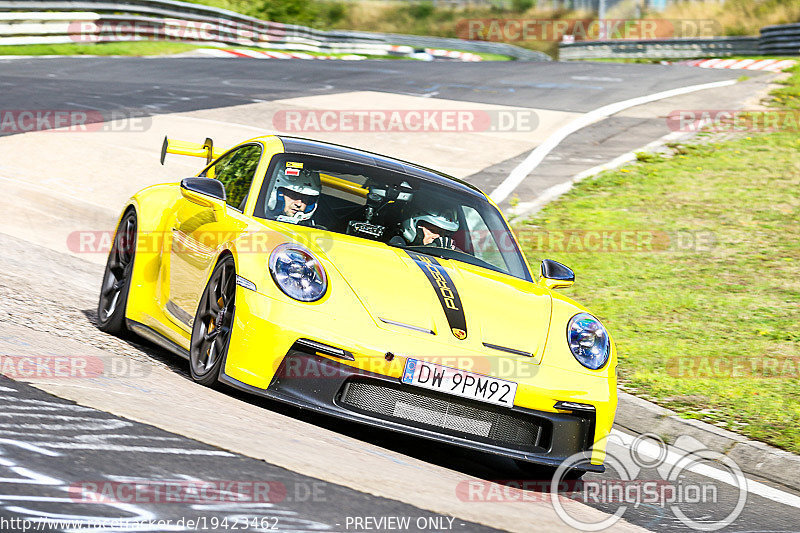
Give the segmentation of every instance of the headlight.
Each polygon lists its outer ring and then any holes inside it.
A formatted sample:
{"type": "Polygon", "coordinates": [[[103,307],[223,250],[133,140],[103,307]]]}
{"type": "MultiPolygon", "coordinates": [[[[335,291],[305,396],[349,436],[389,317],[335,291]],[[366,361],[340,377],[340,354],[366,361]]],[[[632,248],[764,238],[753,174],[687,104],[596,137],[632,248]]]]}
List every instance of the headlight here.
{"type": "Polygon", "coordinates": [[[292,243],[285,243],[278,246],[272,251],[269,261],[270,272],[275,282],[282,291],[293,299],[308,302],[319,300],[325,294],[327,287],[327,279],[325,271],[318,259],[308,250],[303,246],[292,243]]]}
{"type": "Polygon", "coordinates": [[[570,319],[567,329],[567,342],[572,353],[583,366],[595,370],[605,365],[609,357],[610,351],[610,343],[608,333],[599,321],[589,313],[578,313],[570,319]]]}

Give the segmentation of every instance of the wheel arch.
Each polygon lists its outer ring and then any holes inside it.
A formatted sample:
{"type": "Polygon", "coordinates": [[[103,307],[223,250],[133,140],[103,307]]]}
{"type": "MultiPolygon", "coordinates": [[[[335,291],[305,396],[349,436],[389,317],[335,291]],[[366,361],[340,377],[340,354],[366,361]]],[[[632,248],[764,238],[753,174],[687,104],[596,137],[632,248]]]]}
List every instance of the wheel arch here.
{"type": "Polygon", "coordinates": [[[125,316],[129,319],[144,323],[150,323],[147,317],[159,317],[161,313],[158,304],[159,279],[164,255],[163,251],[167,223],[177,201],[181,197],[178,183],[150,186],[134,194],[125,204],[119,219],[132,209],[136,212],[137,226],[137,244],[128,303],[125,316]]]}

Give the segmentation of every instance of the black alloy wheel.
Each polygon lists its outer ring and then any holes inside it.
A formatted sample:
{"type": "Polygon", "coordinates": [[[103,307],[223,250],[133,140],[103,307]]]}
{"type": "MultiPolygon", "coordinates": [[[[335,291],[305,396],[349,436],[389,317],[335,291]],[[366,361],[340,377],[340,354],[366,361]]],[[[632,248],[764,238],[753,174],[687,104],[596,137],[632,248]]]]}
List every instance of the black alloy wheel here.
{"type": "Polygon", "coordinates": [[[97,313],[98,325],[99,329],[112,334],[123,335],[128,332],[125,320],[125,314],[134,262],[137,239],[137,220],[135,211],[131,209],[125,213],[117,229],[108,258],[100,291],[97,313]]]}
{"type": "Polygon", "coordinates": [[[193,324],[190,348],[190,371],[193,380],[203,385],[212,386],[216,384],[223,361],[229,346],[235,310],[236,275],[234,262],[232,256],[226,256],[215,267],[201,298],[193,324]]]}

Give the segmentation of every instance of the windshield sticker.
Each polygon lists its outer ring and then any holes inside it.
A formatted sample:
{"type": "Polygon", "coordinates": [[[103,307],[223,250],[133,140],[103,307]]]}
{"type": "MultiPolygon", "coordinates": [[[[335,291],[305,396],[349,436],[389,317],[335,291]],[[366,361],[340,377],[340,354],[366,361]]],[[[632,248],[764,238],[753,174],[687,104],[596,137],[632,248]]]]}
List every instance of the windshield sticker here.
{"type": "Polygon", "coordinates": [[[303,167],[303,163],[301,162],[286,162],[286,168],[291,168],[302,169],[303,167]]]}

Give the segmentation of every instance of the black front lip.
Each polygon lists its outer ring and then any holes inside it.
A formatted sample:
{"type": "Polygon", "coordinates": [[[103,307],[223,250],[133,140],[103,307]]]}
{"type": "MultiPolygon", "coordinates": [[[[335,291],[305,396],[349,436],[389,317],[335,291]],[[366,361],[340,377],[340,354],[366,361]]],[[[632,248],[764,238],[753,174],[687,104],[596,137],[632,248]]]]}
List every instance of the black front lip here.
{"type": "MultiPolygon", "coordinates": [[[[538,411],[515,406],[510,411],[546,420],[552,425],[552,437],[549,449],[536,453],[490,444],[379,418],[346,408],[338,403],[338,396],[346,381],[356,377],[398,386],[399,380],[346,365],[318,356],[313,356],[291,349],[282,362],[273,380],[267,389],[262,389],[243,383],[221,372],[218,380],[243,391],[351,421],[479,451],[552,467],[556,467],[573,454],[585,452],[589,441],[593,441],[594,424],[586,419],[567,414],[538,411]],[[291,368],[300,368],[312,356],[318,375],[291,376],[291,368]]],[[[590,464],[588,462],[580,468],[594,472],[605,472],[605,466],[590,464]]]]}

